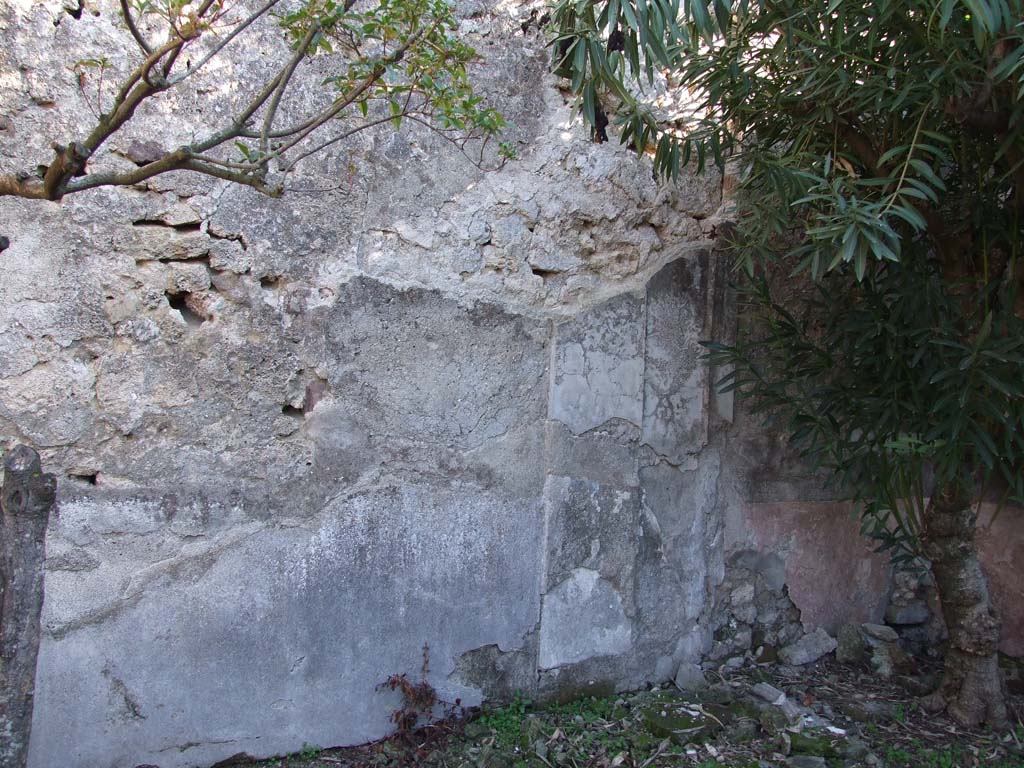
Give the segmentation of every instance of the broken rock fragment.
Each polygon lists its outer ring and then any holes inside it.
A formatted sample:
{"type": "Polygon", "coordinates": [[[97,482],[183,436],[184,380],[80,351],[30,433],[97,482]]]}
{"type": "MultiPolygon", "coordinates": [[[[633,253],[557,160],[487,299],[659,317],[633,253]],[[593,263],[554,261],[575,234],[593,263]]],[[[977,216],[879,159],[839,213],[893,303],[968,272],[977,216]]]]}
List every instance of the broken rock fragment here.
{"type": "Polygon", "coordinates": [[[779,653],[781,660],[787,664],[798,666],[811,663],[836,649],[838,643],[824,629],[819,628],[813,632],[805,635],[797,641],[781,649],[779,653]]]}

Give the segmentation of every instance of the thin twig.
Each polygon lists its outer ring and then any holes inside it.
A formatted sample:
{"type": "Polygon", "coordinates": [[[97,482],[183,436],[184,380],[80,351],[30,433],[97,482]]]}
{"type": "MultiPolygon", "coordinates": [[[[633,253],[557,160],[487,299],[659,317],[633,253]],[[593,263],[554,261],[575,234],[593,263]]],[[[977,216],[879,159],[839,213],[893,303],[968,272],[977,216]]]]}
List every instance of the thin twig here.
{"type": "Polygon", "coordinates": [[[127,27],[132,36],[136,41],[141,49],[147,56],[153,54],[153,49],[136,25],[134,20],[127,0],[120,0],[121,11],[127,27]]]}
{"type": "Polygon", "coordinates": [[[188,77],[198,71],[217,55],[239,35],[253,23],[281,1],[279,0],[268,0],[265,4],[237,26],[232,31],[201,59],[176,77],[169,79],[169,84],[173,86],[183,81],[188,77]]]}
{"type": "Polygon", "coordinates": [[[395,116],[389,116],[381,118],[362,124],[357,127],[344,132],[306,151],[297,157],[289,161],[288,165],[283,169],[286,173],[291,171],[299,162],[313,155],[334,144],[344,140],[357,133],[385,123],[389,122],[397,117],[402,118],[411,117],[411,113],[402,112],[395,116]]]}
{"type": "Polygon", "coordinates": [[[268,137],[281,100],[298,65],[311,45],[314,38],[322,29],[318,21],[311,25],[306,35],[300,43],[291,59],[281,73],[278,83],[264,119],[260,140],[260,151],[266,153],[268,145],[268,137]]]}

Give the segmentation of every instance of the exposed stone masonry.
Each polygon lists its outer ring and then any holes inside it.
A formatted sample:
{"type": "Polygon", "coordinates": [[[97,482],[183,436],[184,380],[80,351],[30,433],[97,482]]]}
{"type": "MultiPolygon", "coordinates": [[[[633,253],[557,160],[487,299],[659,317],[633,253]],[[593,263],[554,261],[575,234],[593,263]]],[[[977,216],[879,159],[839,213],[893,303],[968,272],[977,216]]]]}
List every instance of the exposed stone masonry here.
{"type": "Polygon", "coordinates": [[[777,556],[748,550],[738,552],[731,556],[725,571],[725,579],[716,588],[713,624],[715,641],[708,655],[710,660],[753,659],[759,663],[768,663],[777,660],[779,650],[799,639],[804,632],[800,619],[800,612],[790,598],[784,579],[783,563],[777,556]]]}

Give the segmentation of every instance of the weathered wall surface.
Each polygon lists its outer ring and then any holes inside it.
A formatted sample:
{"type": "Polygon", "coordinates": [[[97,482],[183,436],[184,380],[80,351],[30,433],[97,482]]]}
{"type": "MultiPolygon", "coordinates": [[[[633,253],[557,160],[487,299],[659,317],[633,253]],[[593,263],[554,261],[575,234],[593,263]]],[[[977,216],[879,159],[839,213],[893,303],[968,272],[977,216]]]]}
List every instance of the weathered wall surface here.
{"type": "MultiPolygon", "coordinates": [[[[205,765],[234,754],[273,755],[311,744],[353,743],[383,735],[396,699],[374,689],[391,673],[418,671],[421,646],[430,646],[431,681],[446,699],[468,702],[518,689],[539,693],[667,679],[709,647],[712,584],[721,576],[717,482],[722,458],[708,437],[708,374],[699,361],[716,273],[702,231],[721,201],[715,175],[667,190],[624,149],[587,142],[549,77],[543,40],[520,29],[529,7],[464,8],[463,28],[488,61],[475,75],[513,123],[522,159],[484,175],[430,134],[379,131],[309,168],[299,191],[273,202],[245,190],[187,177],[155,180],[144,188],[87,193],[62,204],[0,200],[0,231],[10,237],[0,294],[0,434],[41,448],[46,466],[60,474],[60,508],[49,533],[44,622],[31,757],[32,766],[205,765]]],[[[68,137],[74,113],[89,114],[62,57],[106,54],[123,67],[112,4],[75,18],[58,3],[16,3],[3,6],[3,153],[10,163],[45,157],[47,139],[68,137]]],[[[115,141],[98,164],[122,164],[143,139],[169,146],[217,119],[199,93],[141,114],[137,131],[115,141]]],[[[232,60],[236,88],[259,58],[232,60]]]]}
{"type": "MultiPolygon", "coordinates": [[[[789,537],[788,526],[814,510],[771,503],[825,499],[817,484],[731,409],[727,398],[716,398],[697,342],[728,330],[722,297],[726,277],[707,240],[722,193],[714,174],[666,188],[652,181],[649,166],[621,148],[589,143],[549,76],[544,41],[523,27],[530,5],[459,4],[463,30],[487,61],[474,75],[512,123],[521,158],[485,175],[429,133],[375,131],[311,165],[283,201],[186,175],[154,180],[142,188],[87,193],[58,204],[0,199],[0,232],[13,242],[0,256],[0,443],[32,443],[59,478],[59,510],[49,531],[44,618],[31,759],[33,767],[202,766],[241,752],[259,756],[370,739],[386,733],[396,697],[374,690],[390,673],[418,672],[422,645],[430,646],[430,680],[445,698],[469,703],[518,689],[542,695],[671,679],[679,663],[755,650],[838,620],[814,593],[813,557],[835,532],[789,537]],[[765,509],[790,522],[767,524],[765,509]]],[[[112,3],[89,4],[77,17],[58,2],[9,1],[0,6],[0,150],[5,168],[44,160],[49,140],[74,138],[75,115],[90,115],[66,60],[107,54],[116,68],[127,64],[112,3]]],[[[112,143],[98,166],[123,166],[144,140],[170,147],[218,121],[217,94],[235,100],[281,50],[272,30],[195,92],[140,113],[138,126],[112,143]]],[[[873,616],[886,569],[850,544],[848,565],[864,578],[828,592],[873,616]]]]}

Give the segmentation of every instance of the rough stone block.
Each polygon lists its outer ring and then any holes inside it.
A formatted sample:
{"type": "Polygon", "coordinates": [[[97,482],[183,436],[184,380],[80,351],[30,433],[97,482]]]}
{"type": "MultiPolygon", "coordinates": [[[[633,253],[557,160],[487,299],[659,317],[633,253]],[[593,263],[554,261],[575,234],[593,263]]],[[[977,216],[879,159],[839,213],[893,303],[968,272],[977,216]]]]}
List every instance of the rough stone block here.
{"type": "Polygon", "coordinates": [[[796,642],[783,648],[779,652],[779,657],[784,663],[796,666],[808,664],[835,650],[837,646],[836,640],[830,636],[823,629],[819,628],[813,632],[807,634],[796,642]]]}
{"type": "Polygon", "coordinates": [[[708,684],[699,665],[691,662],[683,662],[679,667],[674,679],[674,683],[680,690],[687,691],[696,691],[705,688],[708,684]]]}

